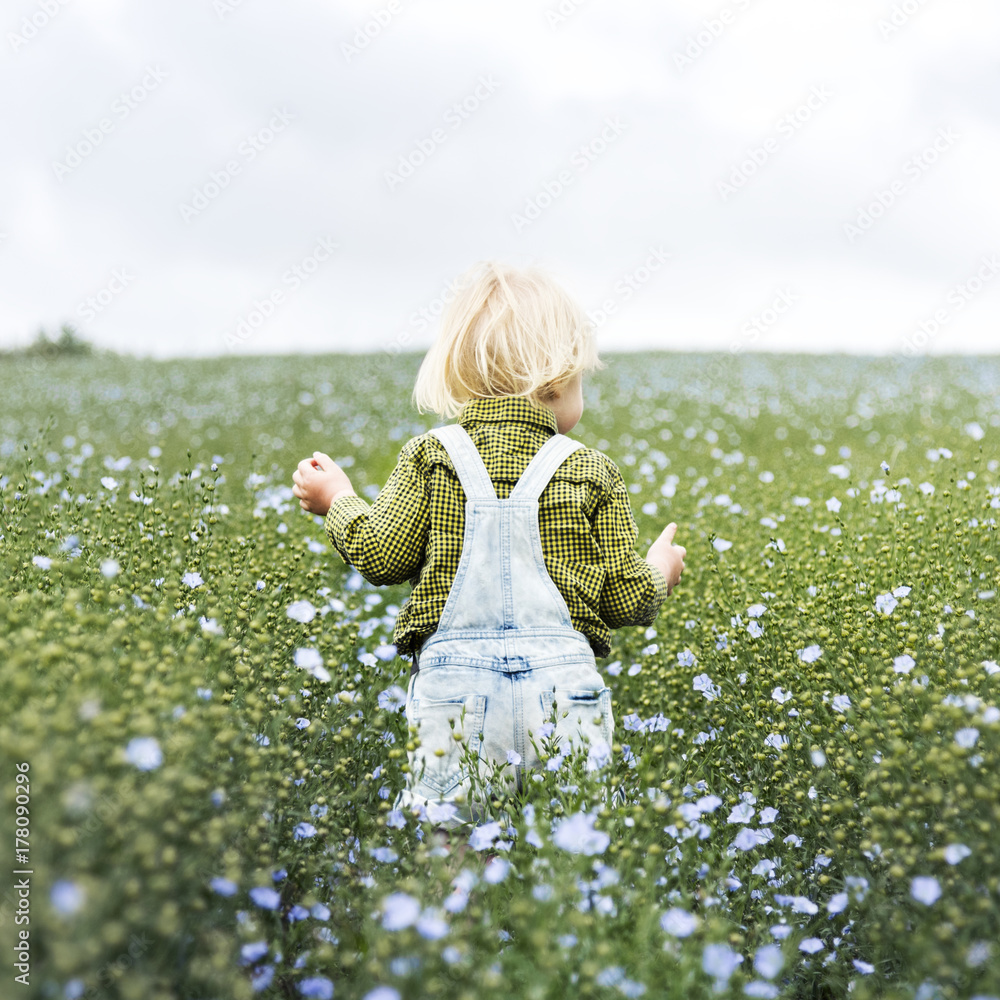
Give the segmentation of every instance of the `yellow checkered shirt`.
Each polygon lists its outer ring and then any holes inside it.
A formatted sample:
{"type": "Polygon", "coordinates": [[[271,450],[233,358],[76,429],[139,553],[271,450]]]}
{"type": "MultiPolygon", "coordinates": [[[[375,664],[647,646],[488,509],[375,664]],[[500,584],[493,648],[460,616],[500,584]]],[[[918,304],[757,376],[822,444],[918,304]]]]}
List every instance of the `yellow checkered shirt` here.
{"type": "MultiPolygon", "coordinates": [[[[412,593],[397,616],[393,640],[401,654],[410,656],[437,627],[460,560],[465,522],[465,496],[447,451],[435,436],[426,432],[403,446],[396,468],[372,504],[350,494],[335,501],[325,519],[326,533],[343,559],[373,585],[412,583],[412,593]]],[[[539,526],[545,566],[566,602],[573,626],[587,637],[597,657],[610,653],[610,629],[630,625],[650,625],[655,619],[668,591],[664,575],[635,552],[636,526],[629,504],[627,489],[618,467],[600,451],[583,447],[569,455],[540,496],[539,526]]],[[[457,419],[477,446],[500,500],[508,497],[533,455],[558,428],[554,414],[521,396],[473,400],[466,403],[457,419]]]]}

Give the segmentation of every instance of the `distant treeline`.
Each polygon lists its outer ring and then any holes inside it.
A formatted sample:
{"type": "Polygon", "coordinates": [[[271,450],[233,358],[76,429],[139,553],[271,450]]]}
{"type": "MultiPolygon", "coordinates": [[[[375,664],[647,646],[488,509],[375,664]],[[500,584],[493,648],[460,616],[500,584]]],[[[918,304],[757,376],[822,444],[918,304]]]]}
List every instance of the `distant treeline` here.
{"type": "Polygon", "coordinates": [[[44,329],[40,329],[34,341],[27,346],[8,350],[0,350],[0,359],[35,358],[89,357],[99,353],[112,353],[103,351],[99,352],[91,343],[82,338],[70,324],[64,324],[61,328],[59,336],[54,339],[50,338],[44,329]]]}

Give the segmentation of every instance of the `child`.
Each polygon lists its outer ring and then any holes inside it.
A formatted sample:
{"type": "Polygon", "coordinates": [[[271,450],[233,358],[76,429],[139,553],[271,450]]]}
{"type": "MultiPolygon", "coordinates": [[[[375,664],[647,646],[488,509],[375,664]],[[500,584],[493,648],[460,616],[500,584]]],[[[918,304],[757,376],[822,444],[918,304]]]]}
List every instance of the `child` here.
{"type": "Polygon", "coordinates": [[[633,551],[637,531],[620,471],[608,457],[566,437],[582,415],[582,373],[602,367],[585,314],[548,275],[487,261],[464,275],[416,379],[416,406],[459,421],[409,440],[383,490],[371,505],[356,496],[345,472],[320,451],[297,465],[293,490],[304,510],[324,515],[328,536],[340,555],[374,585],[412,583],[412,592],[396,620],[394,640],[400,654],[413,656],[405,714],[419,741],[409,755],[408,784],[396,805],[411,809],[436,803],[432,815],[445,829],[481,818],[469,796],[471,780],[462,753],[504,766],[499,780],[521,787],[527,769],[541,766],[533,743],[548,731],[565,747],[613,740],[610,694],[594,661],[610,653],[610,628],[651,624],[684,569],[685,548],[672,543],[677,525],[669,523],[643,560],[633,551]]]}

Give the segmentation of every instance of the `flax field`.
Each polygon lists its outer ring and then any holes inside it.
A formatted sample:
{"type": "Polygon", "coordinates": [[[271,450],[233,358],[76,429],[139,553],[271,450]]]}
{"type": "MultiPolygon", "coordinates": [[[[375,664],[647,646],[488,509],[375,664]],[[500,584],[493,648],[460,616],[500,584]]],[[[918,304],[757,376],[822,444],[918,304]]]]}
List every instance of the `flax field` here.
{"type": "Polygon", "coordinates": [[[0,934],[4,996],[144,1000],[312,997],[350,1000],[760,997],[952,1000],[1000,999],[1000,623],[997,570],[1000,505],[1000,358],[880,358],[648,354],[607,355],[607,369],[585,379],[586,413],[571,435],[611,456],[629,483],[642,553],[669,520],[688,553],[684,577],[652,627],[617,630],[612,655],[598,663],[613,693],[614,741],[569,754],[549,739],[544,770],[461,835],[464,856],[432,837],[433,817],[393,809],[412,743],[403,710],[409,665],[392,647],[392,624],[409,588],[374,588],[344,563],[290,492],[296,462],[319,449],[343,464],[360,495],[374,498],[406,440],[439,422],[410,406],[416,354],[153,361],[118,358],[0,359],[0,934]]]}

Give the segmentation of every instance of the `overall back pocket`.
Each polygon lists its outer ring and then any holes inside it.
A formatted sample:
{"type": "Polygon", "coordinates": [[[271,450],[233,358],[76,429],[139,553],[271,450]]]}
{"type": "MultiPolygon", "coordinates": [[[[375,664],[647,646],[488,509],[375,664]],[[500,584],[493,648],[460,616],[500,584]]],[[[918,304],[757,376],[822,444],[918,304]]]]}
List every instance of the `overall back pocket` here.
{"type": "Polygon", "coordinates": [[[555,709],[555,735],[563,752],[569,749],[567,741],[576,751],[604,739],[609,745],[612,740],[613,724],[611,712],[611,689],[605,687],[601,689],[581,689],[549,690],[541,692],[541,706],[544,719],[551,723],[555,709]]]}
{"type": "Polygon", "coordinates": [[[452,696],[446,699],[413,698],[410,707],[410,723],[416,727],[419,746],[410,755],[411,777],[418,786],[422,785],[439,798],[449,797],[468,777],[468,767],[463,760],[467,750],[473,758],[478,758],[481,746],[486,706],[486,695],[469,694],[452,696]]]}

